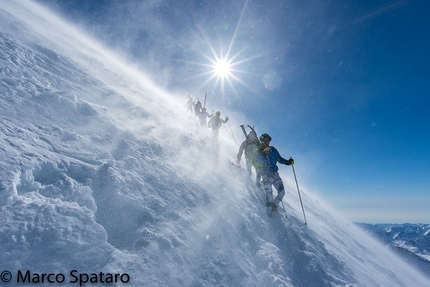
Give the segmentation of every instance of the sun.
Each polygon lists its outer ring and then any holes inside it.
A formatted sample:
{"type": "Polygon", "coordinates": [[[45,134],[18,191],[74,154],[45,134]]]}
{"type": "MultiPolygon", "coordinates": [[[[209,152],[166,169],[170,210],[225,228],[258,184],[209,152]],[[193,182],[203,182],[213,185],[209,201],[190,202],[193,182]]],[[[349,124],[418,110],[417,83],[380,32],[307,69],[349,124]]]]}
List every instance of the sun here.
{"type": "Polygon", "coordinates": [[[202,38],[206,43],[208,48],[205,52],[200,51],[201,55],[206,58],[207,62],[189,62],[206,68],[205,71],[194,76],[197,78],[202,77],[207,77],[206,80],[201,83],[199,88],[213,83],[212,92],[218,91],[224,97],[226,87],[228,86],[230,91],[239,96],[235,83],[238,83],[248,89],[251,88],[242,80],[241,75],[246,74],[250,74],[250,72],[244,69],[243,65],[248,65],[251,60],[261,57],[261,55],[256,55],[246,56],[247,44],[238,49],[233,49],[234,43],[237,38],[239,27],[248,1],[245,1],[244,5],[235,28],[231,36],[230,43],[223,49],[223,44],[221,39],[214,41],[220,44],[219,50],[212,45],[213,41],[202,28],[202,26],[197,24],[197,26],[200,30],[202,38]]]}
{"type": "Polygon", "coordinates": [[[238,61],[237,59],[241,53],[241,51],[235,55],[230,56],[230,52],[231,46],[227,52],[223,53],[222,49],[217,53],[213,47],[208,44],[212,53],[212,56],[209,56],[203,53],[201,54],[207,59],[208,63],[198,63],[192,62],[195,64],[206,67],[208,69],[204,73],[197,75],[198,77],[203,76],[208,76],[201,86],[205,86],[211,82],[213,82],[213,90],[214,92],[218,86],[223,94],[226,86],[227,84],[234,92],[235,90],[233,82],[238,82],[245,86],[247,85],[240,79],[239,74],[245,73],[236,67],[247,60],[238,61]]]}
{"type": "Polygon", "coordinates": [[[198,76],[209,76],[202,84],[203,87],[208,83],[213,81],[213,90],[214,92],[218,86],[222,94],[223,94],[227,85],[236,93],[236,90],[233,83],[237,82],[246,87],[248,87],[241,79],[239,75],[247,72],[237,68],[242,64],[250,59],[238,60],[238,59],[243,51],[241,50],[236,54],[232,56],[230,55],[232,42],[228,50],[228,51],[223,53],[222,49],[217,53],[214,48],[209,45],[210,49],[212,53],[212,57],[205,54],[202,55],[208,60],[208,63],[197,63],[199,65],[207,67],[207,71],[198,76]]]}
{"type": "Polygon", "coordinates": [[[219,78],[227,78],[232,75],[232,65],[227,60],[223,59],[216,61],[213,66],[213,73],[219,78]]]}

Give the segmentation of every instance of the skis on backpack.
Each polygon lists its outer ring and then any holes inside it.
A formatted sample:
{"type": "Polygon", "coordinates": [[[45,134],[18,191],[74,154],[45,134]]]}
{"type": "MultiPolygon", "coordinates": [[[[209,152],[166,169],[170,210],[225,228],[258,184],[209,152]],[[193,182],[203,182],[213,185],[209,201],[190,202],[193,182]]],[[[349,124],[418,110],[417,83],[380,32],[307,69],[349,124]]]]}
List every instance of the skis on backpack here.
{"type": "MultiPolygon", "coordinates": [[[[240,125],[241,128],[245,136],[245,138],[247,138],[249,134],[247,133],[244,125],[240,125]]],[[[251,130],[252,131],[256,133],[255,130],[255,128],[250,126],[251,125],[247,125],[251,130]]]]}

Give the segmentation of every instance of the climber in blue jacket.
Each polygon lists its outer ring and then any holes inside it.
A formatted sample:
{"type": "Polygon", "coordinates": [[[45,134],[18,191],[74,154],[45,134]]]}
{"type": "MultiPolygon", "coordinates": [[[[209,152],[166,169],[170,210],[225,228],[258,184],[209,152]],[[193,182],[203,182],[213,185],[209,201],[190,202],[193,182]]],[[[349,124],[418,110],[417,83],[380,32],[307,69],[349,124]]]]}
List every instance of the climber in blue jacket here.
{"type": "Polygon", "coordinates": [[[253,153],[253,166],[258,170],[262,177],[262,185],[266,192],[266,212],[270,217],[274,211],[276,211],[285,194],[284,186],[282,180],[279,175],[278,170],[277,163],[288,165],[294,164],[294,160],[290,157],[289,161],[281,156],[276,148],[270,145],[271,137],[265,133],[260,136],[261,146],[253,153]],[[278,193],[275,199],[273,199],[272,186],[274,186],[278,193]]]}

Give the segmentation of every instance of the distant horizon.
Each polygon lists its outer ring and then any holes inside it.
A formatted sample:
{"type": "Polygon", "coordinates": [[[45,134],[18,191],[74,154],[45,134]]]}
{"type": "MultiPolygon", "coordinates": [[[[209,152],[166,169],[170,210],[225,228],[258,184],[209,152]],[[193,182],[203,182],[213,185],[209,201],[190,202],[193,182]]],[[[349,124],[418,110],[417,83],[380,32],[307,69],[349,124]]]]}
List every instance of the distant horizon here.
{"type": "Polygon", "coordinates": [[[352,223],[356,224],[360,224],[376,226],[378,225],[383,226],[398,226],[411,225],[415,226],[418,225],[422,225],[426,226],[430,225],[430,224],[426,223],[393,223],[373,223],[375,224],[370,223],[354,222],[352,223]]]}

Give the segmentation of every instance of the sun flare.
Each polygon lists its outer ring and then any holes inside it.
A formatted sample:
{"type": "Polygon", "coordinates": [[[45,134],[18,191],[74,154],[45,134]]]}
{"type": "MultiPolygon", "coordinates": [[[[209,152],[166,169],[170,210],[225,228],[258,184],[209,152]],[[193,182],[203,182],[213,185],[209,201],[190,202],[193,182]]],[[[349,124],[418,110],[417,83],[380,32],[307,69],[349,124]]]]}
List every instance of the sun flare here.
{"type": "Polygon", "coordinates": [[[231,66],[229,62],[225,60],[220,60],[216,62],[215,62],[213,67],[213,71],[215,75],[221,78],[225,78],[231,75],[231,66]]]}
{"type": "Polygon", "coordinates": [[[247,84],[241,79],[240,75],[243,74],[250,73],[240,67],[243,64],[249,64],[249,61],[260,56],[258,55],[244,58],[247,45],[239,49],[233,49],[234,42],[237,37],[239,26],[245,10],[247,1],[245,1],[244,5],[235,28],[229,44],[227,48],[223,49],[222,41],[219,41],[220,45],[220,49],[215,49],[210,38],[206,37],[207,33],[200,28],[201,34],[207,45],[211,53],[211,55],[206,52],[200,52],[208,60],[206,63],[198,62],[192,62],[195,64],[208,68],[206,71],[195,76],[198,77],[203,76],[208,78],[199,86],[203,87],[212,82],[213,86],[212,90],[213,92],[217,90],[221,92],[222,96],[224,96],[226,86],[228,86],[232,92],[238,95],[234,83],[238,83],[247,88],[249,88],[247,84]]]}

